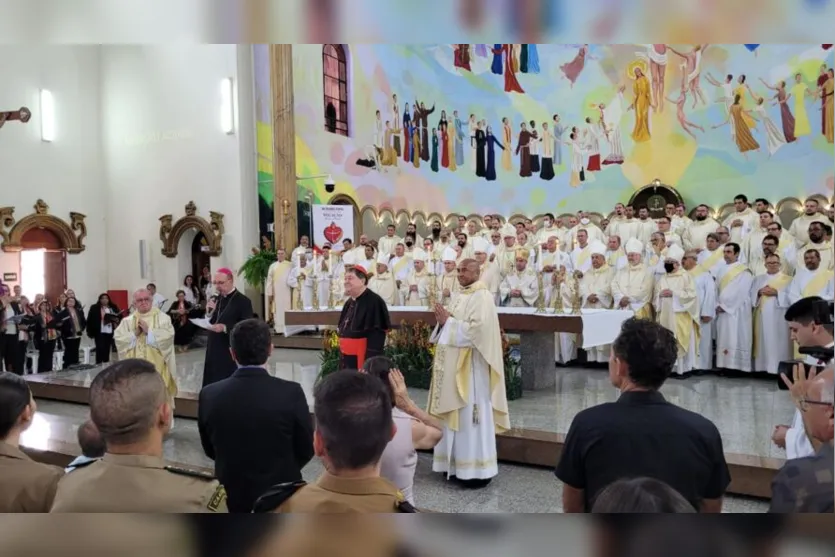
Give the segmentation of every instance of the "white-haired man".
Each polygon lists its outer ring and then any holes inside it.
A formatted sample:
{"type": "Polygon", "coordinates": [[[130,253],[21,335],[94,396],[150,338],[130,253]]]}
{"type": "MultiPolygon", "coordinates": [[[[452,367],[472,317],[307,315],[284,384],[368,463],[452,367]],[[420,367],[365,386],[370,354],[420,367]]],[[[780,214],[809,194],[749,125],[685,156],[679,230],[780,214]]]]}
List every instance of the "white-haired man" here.
{"type": "Polygon", "coordinates": [[[692,371],[697,365],[697,348],[699,344],[699,335],[700,311],[696,285],[691,275],[680,268],[685,251],[675,243],[666,250],[664,265],[665,274],[659,277],[655,284],[654,295],[654,303],[657,315],[657,321],[676,336],[678,354],[674,371],[677,376],[682,377],[692,371]]]}
{"type": "Polygon", "coordinates": [[[655,278],[653,270],[647,267],[642,261],[643,244],[635,238],[631,238],[626,244],[626,256],[628,264],[616,272],[612,284],[612,293],[615,309],[631,309],[637,318],[652,319],[652,313],[651,305],[655,278]]]}

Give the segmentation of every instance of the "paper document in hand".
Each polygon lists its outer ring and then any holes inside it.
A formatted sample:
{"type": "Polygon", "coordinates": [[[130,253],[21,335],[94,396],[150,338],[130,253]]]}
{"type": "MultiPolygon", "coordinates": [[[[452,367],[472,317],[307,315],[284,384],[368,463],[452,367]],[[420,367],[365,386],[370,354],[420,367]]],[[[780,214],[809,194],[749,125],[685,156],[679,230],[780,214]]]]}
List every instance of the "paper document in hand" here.
{"type": "Polygon", "coordinates": [[[193,318],[189,320],[197,326],[206,329],[210,329],[212,326],[209,319],[205,318],[193,318]]]}

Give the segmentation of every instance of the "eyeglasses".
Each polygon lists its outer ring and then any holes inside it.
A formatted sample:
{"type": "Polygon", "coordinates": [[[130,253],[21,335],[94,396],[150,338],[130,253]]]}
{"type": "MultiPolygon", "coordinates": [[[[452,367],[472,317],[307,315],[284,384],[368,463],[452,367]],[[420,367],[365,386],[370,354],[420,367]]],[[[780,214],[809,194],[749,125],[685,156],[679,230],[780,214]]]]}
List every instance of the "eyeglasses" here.
{"type": "Polygon", "coordinates": [[[800,398],[799,403],[800,409],[804,412],[808,411],[810,405],[819,406],[832,407],[833,403],[829,402],[825,402],[809,400],[805,398],[800,398]]]}

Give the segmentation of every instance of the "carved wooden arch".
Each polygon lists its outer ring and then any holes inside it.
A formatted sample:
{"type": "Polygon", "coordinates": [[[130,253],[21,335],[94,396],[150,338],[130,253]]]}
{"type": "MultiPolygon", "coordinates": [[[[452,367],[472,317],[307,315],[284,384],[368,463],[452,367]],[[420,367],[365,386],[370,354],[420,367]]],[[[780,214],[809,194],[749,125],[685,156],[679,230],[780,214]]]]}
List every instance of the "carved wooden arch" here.
{"type": "Polygon", "coordinates": [[[214,257],[221,255],[222,251],[222,237],[224,233],[223,219],[224,215],[210,210],[210,222],[197,215],[197,208],[192,200],[185,207],[186,215],[173,222],[173,216],[169,214],[160,217],[160,238],[163,244],[161,252],[165,256],[171,258],[177,257],[179,242],[183,234],[188,230],[196,230],[203,233],[209,248],[207,255],[214,257]]]}
{"type": "Polygon", "coordinates": [[[34,206],[35,212],[16,222],[13,215],[15,207],[8,207],[0,208],[0,238],[2,238],[2,249],[7,252],[22,251],[22,239],[28,231],[38,228],[46,229],[53,233],[59,241],[62,249],[72,254],[80,253],[86,250],[83,241],[87,234],[86,225],[83,220],[87,217],[80,213],[70,212],[70,223],[48,213],[49,207],[42,199],[38,199],[34,206]]]}

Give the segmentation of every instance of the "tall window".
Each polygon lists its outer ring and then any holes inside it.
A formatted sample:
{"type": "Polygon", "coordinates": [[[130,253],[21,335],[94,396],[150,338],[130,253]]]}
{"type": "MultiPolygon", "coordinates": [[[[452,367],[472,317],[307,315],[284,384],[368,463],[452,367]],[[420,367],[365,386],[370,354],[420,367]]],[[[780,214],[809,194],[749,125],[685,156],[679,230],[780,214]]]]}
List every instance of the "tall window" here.
{"type": "Polygon", "coordinates": [[[345,51],[342,45],[336,44],[326,44],[323,48],[323,72],[324,92],[323,101],[324,105],[325,129],[330,132],[348,136],[349,132],[348,123],[348,89],[346,59],[345,51]]]}

